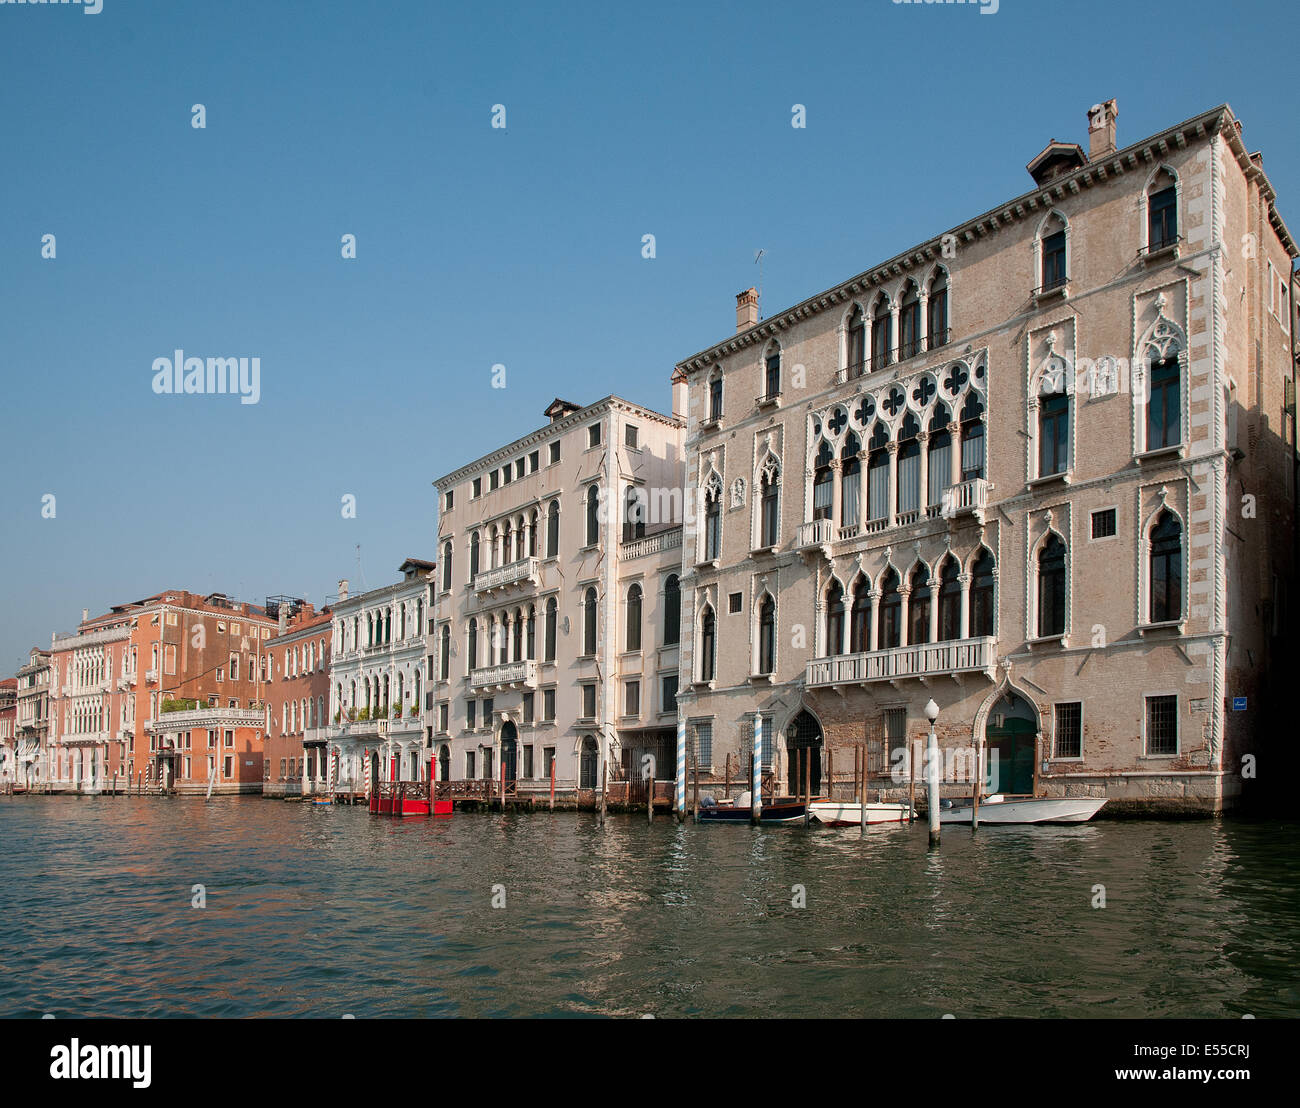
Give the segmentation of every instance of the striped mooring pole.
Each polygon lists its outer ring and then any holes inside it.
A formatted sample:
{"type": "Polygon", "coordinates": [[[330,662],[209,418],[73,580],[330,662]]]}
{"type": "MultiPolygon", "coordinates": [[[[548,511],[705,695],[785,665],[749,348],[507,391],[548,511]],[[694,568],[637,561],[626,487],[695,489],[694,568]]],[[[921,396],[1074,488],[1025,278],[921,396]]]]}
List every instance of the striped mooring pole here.
{"type": "Polygon", "coordinates": [[[682,822],[685,818],[686,798],[686,724],[684,719],[679,718],[677,728],[675,794],[675,806],[678,822],[682,822]]]}
{"type": "Polygon", "coordinates": [[[754,824],[758,824],[761,819],[761,776],[763,736],[763,726],[761,713],[755,713],[755,719],[752,760],[751,803],[751,819],[754,824]]]}

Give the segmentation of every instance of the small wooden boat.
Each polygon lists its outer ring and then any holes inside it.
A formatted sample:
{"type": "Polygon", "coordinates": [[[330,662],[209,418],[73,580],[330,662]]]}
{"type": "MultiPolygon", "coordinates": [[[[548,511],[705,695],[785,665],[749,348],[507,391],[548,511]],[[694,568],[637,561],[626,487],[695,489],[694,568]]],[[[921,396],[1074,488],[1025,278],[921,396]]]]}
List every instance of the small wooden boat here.
{"type": "MultiPolygon", "coordinates": [[[[1106,804],[1106,799],[1081,797],[1071,798],[1012,796],[996,794],[981,799],[979,809],[979,824],[1083,823],[1089,820],[1106,804]]],[[[940,823],[972,823],[973,806],[969,799],[954,801],[943,801],[940,814],[940,823]]]]}
{"type": "Polygon", "coordinates": [[[309,801],[312,805],[319,806],[329,806],[333,804],[333,801],[332,797],[316,796],[318,797],[310,797],[309,801]]]}
{"type": "MultiPolygon", "coordinates": [[[[857,802],[849,801],[814,800],[808,808],[813,821],[830,826],[861,826],[864,806],[857,802]]],[[[866,823],[871,824],[908,822],[909,816],[914,817],[916,813],[906,803],[868,802],[865,806],[866,823]]]]}
{"type": "MultiPolygon", "coordinates": [[[[698,817],[701,822],[748,822],[751,818],[751,808],[747,796],[733,800],[720,801],[710,805],[701,804],[698,810],[698,817]]],[[[778,797],[767,803],[762,804],[760,811],[760,823],[786,823],[805,822],[807,817],[807,807],[805,803],[795,798],[778,797]]]]}

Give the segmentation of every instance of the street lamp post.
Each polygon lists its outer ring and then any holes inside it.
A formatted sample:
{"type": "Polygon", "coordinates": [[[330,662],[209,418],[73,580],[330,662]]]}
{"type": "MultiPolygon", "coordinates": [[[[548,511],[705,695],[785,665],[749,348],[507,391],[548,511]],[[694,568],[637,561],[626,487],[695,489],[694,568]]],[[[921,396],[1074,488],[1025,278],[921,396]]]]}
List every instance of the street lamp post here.
{"type": "Polygon", "coordinates": [[[935,728],[935,722],[939,714],[939,709],[932,697],[925,706],[924,713],[929,722],[926,775],[928,816],[929,824],[929,846],[934,847],[939,846],[940,840],[938,752],[935,728]]]}

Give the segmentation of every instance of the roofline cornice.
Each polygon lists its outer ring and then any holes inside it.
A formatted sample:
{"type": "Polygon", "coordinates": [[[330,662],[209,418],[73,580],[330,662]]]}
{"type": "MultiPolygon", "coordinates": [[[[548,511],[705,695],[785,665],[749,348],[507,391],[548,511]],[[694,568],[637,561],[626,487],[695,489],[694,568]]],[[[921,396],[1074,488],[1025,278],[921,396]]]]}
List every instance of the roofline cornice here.
{"type": "Polygon", "coordinates": [[[1226,103],[1083,166],[992,209],[847,280],[677,363],[673,380],[712,368],[719,360],[744,348],[777,337],[803,320],[868,293],[898,277],[942,258],[942,240],[951,234],[965,244],[995,234],[1007,225],[1018,223],[1051,209],[1068,195],[1107,182],[1109,178],[1146,167],[1166,156],[1172,147],[1180,149],[1223,132],[1247,179],[1257,181],[1269,205],[1270,221],[1293,259],[1300,256],[1300,252],[1274,205],[1276,194],[1263,170],[1252,161],[1235,126],[1235,117],[1226,103]]]}

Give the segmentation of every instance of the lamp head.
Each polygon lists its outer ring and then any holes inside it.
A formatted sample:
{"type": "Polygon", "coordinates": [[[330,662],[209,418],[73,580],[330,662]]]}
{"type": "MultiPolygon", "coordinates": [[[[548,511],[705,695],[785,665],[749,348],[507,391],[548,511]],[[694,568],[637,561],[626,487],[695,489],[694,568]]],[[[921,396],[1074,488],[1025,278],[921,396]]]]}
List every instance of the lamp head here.
{"type": "Polygon", "coordinates": [[[934,723],[938,716],[940,710],[933,698],[930,698],[924,708],[924,714],[930,723],[934,723]]]}

